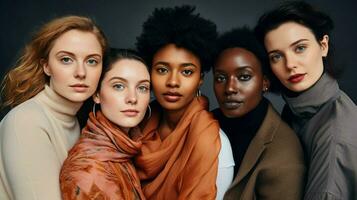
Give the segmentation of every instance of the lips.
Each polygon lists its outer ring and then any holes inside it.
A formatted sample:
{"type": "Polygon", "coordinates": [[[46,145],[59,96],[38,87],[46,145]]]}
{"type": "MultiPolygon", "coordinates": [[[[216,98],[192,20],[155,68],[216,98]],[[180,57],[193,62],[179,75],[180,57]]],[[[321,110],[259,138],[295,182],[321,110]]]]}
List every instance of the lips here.
{"type": "Polygon", "coordinates": [[[180,93],[174,92],[167,92],[163,94],[165,100],[172,103],[175,102],[179,101],[182,96],[180,93]]]}
{"type": "Polygon", "coordinates": [[[223,103],[223,107],[230,110],[239,108],[243,103],[243,101],[239,101],[229,100],[228,101],[224,101],[223,103]]]}
{"type": "Polygon", "coordinates": [[[290,76],[288,80],[289,82],[293,83],[297,83],[301,82],[304,78],[306,74],[296,74],[291,76],[290,76]]]}
{"type": "Polygon", "coordinates": [[[125,110],[120,111],[125,115],[129,117],[134,117],[138,115],[139,113],[139,111],[134,109],[129,109],[125,110]]]}
{"type": "Polygon", "coordinates": [[[86,92],[89,87],[89,86],[85,84],[81,84],[80,83],[76,84],[73,84],[69,86],[75,90],[75,91],[80,93],[82,92],[86,92]]]}

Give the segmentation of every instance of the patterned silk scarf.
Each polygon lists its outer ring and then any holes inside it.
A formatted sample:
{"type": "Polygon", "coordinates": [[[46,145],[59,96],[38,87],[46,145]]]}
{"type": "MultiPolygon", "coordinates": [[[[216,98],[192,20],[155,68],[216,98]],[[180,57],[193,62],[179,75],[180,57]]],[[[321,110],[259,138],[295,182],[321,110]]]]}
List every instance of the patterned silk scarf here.
{"type": "MultiPolygon", "coordinates": [[[[138,154],[142,145],[141,142],[134,141],[114,124],[104,117],[104,116],[99,110],[95,116],[91,112],[86,126],[82,131],[81,137],[74,147],[69,152],[68,157],[63,164],[60,176],[60,181],[62,196],[64,200],[75,199],[107,199],[116,200],[123,199],[127,200],[132,199],[145,199],[141,187],[139,178],[133,165],[131,159],[138,154]]],[[[141,130],[139,128],[132,128],[130,133],[137,134],[141,130]]]]}

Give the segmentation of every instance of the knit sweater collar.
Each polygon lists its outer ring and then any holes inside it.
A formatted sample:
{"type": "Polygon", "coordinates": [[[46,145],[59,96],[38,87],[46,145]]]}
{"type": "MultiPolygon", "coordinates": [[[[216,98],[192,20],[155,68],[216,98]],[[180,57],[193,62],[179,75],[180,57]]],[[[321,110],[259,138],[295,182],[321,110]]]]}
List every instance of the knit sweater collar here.
{"type": "Polygon", "coordinates": [[[318,81],[312,87],[298,95],[294,96],[290,96],[285,93],[283,97],[286,102],[294,115],[303,118],[310,118],[318,112],[322,106],[326,104],[327,102],[335,100],[339,94],[339,87],[337,81],[325,72],[318,81]]]}
{"type": "Polygon", "coordinates": [[[61,96],[57,93],[51,88],[47,85],[45,85],[45,87],[43,91],[38,94],[35,98],[36,99],[41,102],[41,104],[48,108],[50,110],[54,117],[62,121],[69,122],[71,122],[75,120],[76,114],[82,105],[84,103],[80,102],[73,102],[61,96]]]}

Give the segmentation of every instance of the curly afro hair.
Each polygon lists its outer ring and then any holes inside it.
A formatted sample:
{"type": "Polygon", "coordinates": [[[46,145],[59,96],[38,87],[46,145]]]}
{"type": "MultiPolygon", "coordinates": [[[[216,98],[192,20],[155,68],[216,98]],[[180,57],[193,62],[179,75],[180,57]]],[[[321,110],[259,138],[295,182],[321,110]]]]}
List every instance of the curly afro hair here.
{"type": "MultiPolygon", "coordinates": [[[[260,61],[263,74],[271,81],[278,81],[273,75],[272,77],[272,72],[270,68],[269,63],[268,57],[264,48],[258,40],[255,35],[254,31],[247,26],[242,27],[233,29],[220,35],[216,42],[215,47],[215,52],[212,61],[213,61],[212,66],[214,67],[215,63],[222,52],[227,49],[232,48],[242,48],[247,50],[253,53],[258,59],[260,61]]],[[[270,90],[273,92],[278,92],[276,87],[271,87],[270,90]]],[[[273,86],[276,84],[271,84],[273,86]]]]}
{"type": "Polygon", "coordinates": [[[198,14],[194,14],[195,8],[194,6],[182,5],[184,6],[177,6],[173,8],[156,8],[146,21],[144,22],[142,34],[137,38],[136,47],[141,56],[146,60],[150,67],[155,53],[163,47],[169,44],[174,44],[178,47],[187,49],[200,59],[202,72],[207,72],[210,68],[211,59],[214,52],[214,42],[216,39],[218,34],[216,29],[216,25],[211,21],[203,18],[198,14]]]}

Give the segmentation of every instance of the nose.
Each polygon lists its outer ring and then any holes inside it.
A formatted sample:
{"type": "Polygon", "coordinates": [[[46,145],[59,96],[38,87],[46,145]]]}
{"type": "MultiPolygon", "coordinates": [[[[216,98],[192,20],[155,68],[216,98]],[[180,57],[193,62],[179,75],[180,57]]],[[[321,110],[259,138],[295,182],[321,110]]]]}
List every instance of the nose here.
{"type": "Polygon", "coordinates": [[[128,104],[135,105],[137,102],[137,95],[135,89],[130,89],[127,94],[126,99],[126,103],[128,104]]]}
{"type": "Polygon", "coordinates": [[[296,61],[296,57],[295,59],[294,55],[288,54],[285,55],[285,60],[286,68],[290,70],[295,69],[293,68],[297,68],[296,61]]]}
{"type": "Polygon", "coordinates": [[[86,75],[86,69],[84,65],[85,64],[78,63],[75,70],[74,75],[75,78],[81,79],[85,79],[86,75]]]}
{"type": "Polygon", "coordinates": [[[180,85],[180,81],[178,76],[178,72],[176,71],[171,71],[173,72],[169,73],[168,78],[166,82],[166,86],[171,87],[179,87],[180,85]]]}
{"type": "Polygon", "coordinates": [[[228,95],[234,94],[238,93],[238,81],[236,77],[229,77],[227,82],[225,86],[225,93],[228,95]]]}

